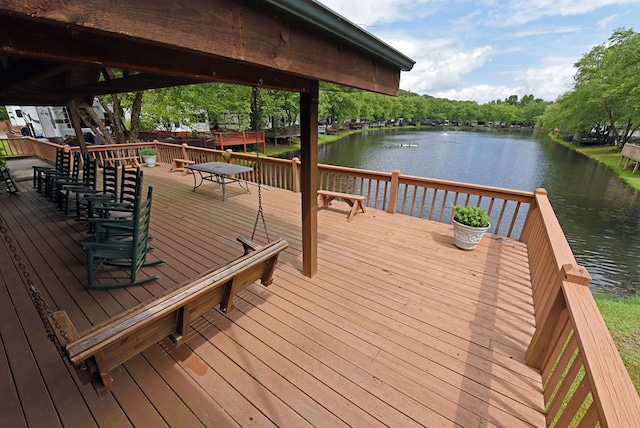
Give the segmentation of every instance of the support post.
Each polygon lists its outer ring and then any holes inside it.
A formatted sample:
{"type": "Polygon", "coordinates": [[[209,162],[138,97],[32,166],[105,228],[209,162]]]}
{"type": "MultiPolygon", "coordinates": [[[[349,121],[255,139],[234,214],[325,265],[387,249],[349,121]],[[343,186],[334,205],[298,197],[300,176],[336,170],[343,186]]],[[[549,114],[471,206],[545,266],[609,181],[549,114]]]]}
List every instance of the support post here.
{"type": "Polygon", "coordinates": [[[70,115],[71,121],[79,143],[80,149],[83,154],[87,153],[87,148],[82,131],[80,120],[77,110],[78,106],[76,100],[71,100],[67,106],[70,115]]]}
{"type": "MultiPolygon", "coordinates": [[[[188,144],[186,143],[182,143],[181,147],[182,149],[182,159],[186,159],[189,160],[187,149],[188,148],[188,144]]],[[[158,141],[156,140],[154,140],[154,143],[158,141]]]]}
{"type": "Polygon", "coordinates": [[[292,191],[295,193],[300,193],[300,162],[299,158],[295,157],[294,157],[291,162],[292,162],[292,191]]]}
{"type": "Polygon", "coordinates": [[[399,170],[395,170],[392,172],[391,183],[389,201],[387,212],[393,214],[395,213],[397,205],[397,200],[399,189],[399,178],[401,171],[399,170]]]}
{"type": "Polygon", "coordinates": [[[317,192],[318,130],[317,132],[319,87],[318,81],[314,81],[311,85],[310,91],[300,93],[301,145],[301,179],[302,201],[302,220],[303,274],[308,277],[313,277],[317,272],[317,192]]]}

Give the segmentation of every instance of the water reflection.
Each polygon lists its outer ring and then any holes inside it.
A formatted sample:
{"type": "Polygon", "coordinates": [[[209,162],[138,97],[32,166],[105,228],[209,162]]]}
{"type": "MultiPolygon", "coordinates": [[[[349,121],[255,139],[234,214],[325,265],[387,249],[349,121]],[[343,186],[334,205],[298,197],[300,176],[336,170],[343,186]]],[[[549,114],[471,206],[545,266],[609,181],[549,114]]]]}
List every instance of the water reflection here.
{"type": "Polygon", "coordinates": [[[531,191],[539,187],[545,188],[578,262],[588,269],[593,278],[592,289],[619,295],[631,295],[640,288],[638,281],[639,264],[637,254],[640,250],[640,222],[637,214],[640,210],[638,194],[604,166],[553,142],[547,136],[537,136],[524,132],[481,131],[475,132],[449,130],[445,131],[396,131],[373,131],[352,136],[320,148],[319,162],[329,164],[389,172],[398,169],[405,174],[531,191]]]}

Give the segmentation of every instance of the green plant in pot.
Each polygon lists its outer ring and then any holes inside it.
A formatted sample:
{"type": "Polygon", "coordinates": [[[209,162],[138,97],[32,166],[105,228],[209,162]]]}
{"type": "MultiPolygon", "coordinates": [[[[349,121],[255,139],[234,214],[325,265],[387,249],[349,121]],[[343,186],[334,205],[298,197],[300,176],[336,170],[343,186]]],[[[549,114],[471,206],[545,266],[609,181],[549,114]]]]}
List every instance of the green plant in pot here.
{"type": "Polygon", "coordinates": [[[486,211],[480,207],[453,205],[453,220],[454,242],[457,247],[462,249],[471,250],[476,247],[490,226],[489,217],[486,211]]]}
{"type": "Polygon", "coordinates": [[[156,165],[158,151],[154,148],[142,148],[138,152],[147,167],[155,167],[156,165]]]}

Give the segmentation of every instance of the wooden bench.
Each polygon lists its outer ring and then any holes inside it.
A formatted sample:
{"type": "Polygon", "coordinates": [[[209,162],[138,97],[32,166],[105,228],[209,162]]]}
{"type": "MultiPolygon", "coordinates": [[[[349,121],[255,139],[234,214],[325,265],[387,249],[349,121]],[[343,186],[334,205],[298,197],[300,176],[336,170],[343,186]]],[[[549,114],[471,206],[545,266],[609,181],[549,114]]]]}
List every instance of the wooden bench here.
{"type": "Polygon", "coordinates": [[[265,287],[271,283],[278,256],[289,245],[283,238],[260,248],[248,239],[238,239],[243,245],[246,254],[221,267],[210,270],[146,302],[140,304],[111,319],[96,325],[80,336],[64,311],[55,312],[49,322],[60,343],[67,343],[65,349],[79,376],[84,383],[92,382],[98,391],[112,390],[113,384],[110,371],[168,336],[178,347],[187,340],[188,325],[202,315],[210,311],[219,303],[221,312],[229,312],[233,307],[233,298],[236,293],[259,279],[265,287]]]}
{"type": "Polygon", "coordinates": [[[332,191],[324,190],[318,190],[318,195],[321,200],[321,207],[325,207],[330,205],[331,201],[336,198],[339,198],[345,201],[351,208],[347,218],[349,223],[359,209],[364,213],[365,211],[365,207],[363,203],[366,197],[362,195],[355,195],[351,194],[332,191]]]}
{"type": "Polygon", "coordinates": [[[630,161],[634,161],[635,165],[632,173],[636,173],[640,166],[640,146],[630,143],[626,143],[623,147],[618,164],[619,167],[621,163],[624,159],[625,161],[624,165],[622,169],[626,169],[630,161]]]}
{"type": "Polygon", "coordinates": [[[186,159],[182,159],[176,158],[175,160],[174,158],[171,166],[169,172],[178,171],[182,171],[182,175],[186,175],[186,174],[191,171],[187,169],[184,167],[187,165],[191,165],[195,164],[195,161],[190,160],[186,159]]]}

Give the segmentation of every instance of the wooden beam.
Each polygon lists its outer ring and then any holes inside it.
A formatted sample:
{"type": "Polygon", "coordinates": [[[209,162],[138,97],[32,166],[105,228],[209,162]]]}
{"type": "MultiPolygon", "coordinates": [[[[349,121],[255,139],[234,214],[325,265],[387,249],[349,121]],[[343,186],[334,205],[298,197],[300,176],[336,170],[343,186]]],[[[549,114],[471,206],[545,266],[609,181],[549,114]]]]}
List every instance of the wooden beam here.
{"type": "Polygon", "coordinates": [[[222,0],[193,0],[187,3],[170,0],[141,0],[137,2],[121,2],[109,1],[88,3],[83,0],[55,0],[45,3],[34,0],[12,0],[0,4],[0,36],[5,53],[37,55],[44,58],[97,64],[127,69],[130,64],[160,71],[165,65],[188,76],[211,80],[232,81],[235,76],[230,71],[235,68],[236,83],[296,90],[288,79],[319,80],[392,95],[398,95],[400,72],[399,67],[384,62],[378,58],[314,26],[301,24],[297,19],[260,2],[222,0]],[[214,58],[223,67],[212,67],[214,58]],[[166,55],[167,49],[174,54],[166,55]]]}
{"type": "Polygon", "coordinates": [[[80,148],[82,153],[87,153],[87,149],[86,142],[83,135],[80,120],[77,109],[79,104],[85,102],[81,100],[71,100],[67,106],[75,133],[79,143],[80,148]]]}
{"type": "Polygon", "coordinates": [[[313,277],[317,272],[317,204],[318,148],[318,97],[319,85],[317,81],[309,93],[301,93],[300,99],[301,147],[301,174],[302,208],[303,274],[308,277],[313,277]]]}
{"type": "Polygon", "coordinates": [[[60,64],[79,63],[97,72],[105,67],[136,71],[121,78],[99,82],[97,78],[92,82],[72,87],[63,86],[64,80],[58,75],[51,75],[49,79],[41,81],[37,87],[24,81],[13,81],[10,86],[0,84],[0,100],[10,99],[14,104],[19,96],[29,96],[41,99],[40,103],[45,103],[49,100],[65,100],[51,105],[63,105],[73,98],[110,94],[214,81],[294,91],[308,91],[310,80],[279,71],[242,62],[166,46],[151,45],[138,41],[78,30],[74,31],[33,21],[10,18],[0,15],[0,55],[18,59],[11,62],[2,75],[9,72],[14,76],[26,75],[30,68],[37,68],[38,73],[46,73],[47,68],[64,71],[60,64]]]}

